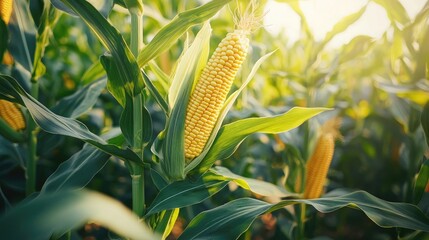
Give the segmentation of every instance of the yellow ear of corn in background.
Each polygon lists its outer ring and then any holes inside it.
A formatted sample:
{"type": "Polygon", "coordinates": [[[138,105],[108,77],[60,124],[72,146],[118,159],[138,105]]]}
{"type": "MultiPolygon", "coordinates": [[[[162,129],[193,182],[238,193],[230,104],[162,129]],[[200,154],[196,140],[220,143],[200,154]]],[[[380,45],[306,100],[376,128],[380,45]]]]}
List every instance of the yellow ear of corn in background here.
{"type": "Polygon", "coordinates": [[[26,126],[23,114],[22,113],[16,104],[13,103],[5,100],[0,100],[0,118],[4,120],[10,127],[17,131],[20,130],[25,129],[26,126]]]}
{"type": "Polygon", "coordinates": [[[329,168],[331,162],[333,157],[335,145],[335,140],[341,136],[338,131],[341,121],[339,118],[335,118],[328,121],[322,126],[321,133],[318,139],[314,150],[310,158],[306,164],[306,174],[305,183],[304,198],[317,198],[321,196],[326,178],[329,168]]]}
{"type": "MultiPolygon", "coordinates": [[[[13,0],[0,0],[0,16],[5,23],[8,24],[12,13],[13,4],[13,0]]],[[[7,50],[4,54],[2,63],[6,65],[10,65],[13,64],[13,58],[7,50]]],[[[1,60],[1,55],[0,58],[1,60]]]]}
{"type": "Polygon", "coordinates": [[[235,20],[237,30],[228,34],[219,44],[207,63],[200,76],[194,90],[191,95],[187,110],[185,122],[185,158],[189,161],[198,156],[204,148],[216,123],[219,114],[235,77],[247,54],[249,46],[249,40],[248,36],[255,27],[259,19],[255,17],[254,12],[256,7],[253,0],[244,13],[235,20]]]}
{"type": "Polygon", "coordinates": [[[13,0],[0,0],[0,15],[3,20],[6,24],[8,24],[11,16],[13,3],[13,0]]]}
{"type": "MultiPolygon", "coordinates": [[[[9,102],[5,100],[0,100],[0,118],[4,120],[9,126],[15,130],[20,130],[25,128],[25,121],[21,111],[19,109],[14,103],[9,102]]],[[[8,24],[12,13],[13,0],[0,0],[0,16],[5,23],[8,24]]]]}

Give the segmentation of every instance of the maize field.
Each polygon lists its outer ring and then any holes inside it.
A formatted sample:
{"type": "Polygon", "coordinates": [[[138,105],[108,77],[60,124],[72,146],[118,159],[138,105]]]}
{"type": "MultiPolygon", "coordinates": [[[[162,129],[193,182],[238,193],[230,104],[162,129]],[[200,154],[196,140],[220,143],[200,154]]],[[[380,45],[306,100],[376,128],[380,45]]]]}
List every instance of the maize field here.
{"type": "Polygon", "coordinates": [[[166,239],[170,240],[207,239],[274,240],[281,239],[390,239],[413,240],[429,239],[429,0],[247,0],[154,1],[136,0],[0,0],[0,239],[69,239],[166,239]]]}

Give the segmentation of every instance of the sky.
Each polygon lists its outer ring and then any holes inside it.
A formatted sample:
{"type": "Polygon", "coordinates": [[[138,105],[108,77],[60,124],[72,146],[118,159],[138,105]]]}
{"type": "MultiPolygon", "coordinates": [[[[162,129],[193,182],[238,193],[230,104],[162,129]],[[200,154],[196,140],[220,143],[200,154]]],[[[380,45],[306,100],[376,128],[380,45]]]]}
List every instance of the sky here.
{"type": "MultiPolygon", "coordinates": [[[[321,40],[329,30],[331,30],[335,23],[344,17],[357,11],[368,2],[366,0],[301,0],[300,5],[302,10],[306,16],[309,25],[316,39],[321,40]]],[[[344,32],[336,36],[328,46],[335,47],[340,46],[351,40],[354,36],[363,34],[368,35],[374,38],[380,38],[390,24],[386,13],[382,7],[370,1],[369,6],[361,18],[344,32]]],[[[299,38],[300,30],[300,20],[297,14],[285,3],[280,3],[273,0],[269,0],[266,9],[266,13],[264,21],[265,30],[275,34],[281,31],[285,31],[292,43],[299,38]]],[[[400,0],[412,19],[425,4],[426,0],[400,0]]]]}

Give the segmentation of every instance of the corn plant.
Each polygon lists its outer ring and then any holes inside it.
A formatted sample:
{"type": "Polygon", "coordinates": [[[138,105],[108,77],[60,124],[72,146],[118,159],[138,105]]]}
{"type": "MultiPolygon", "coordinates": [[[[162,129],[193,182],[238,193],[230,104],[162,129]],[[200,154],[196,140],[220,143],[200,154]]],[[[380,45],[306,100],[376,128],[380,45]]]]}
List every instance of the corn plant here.
{"type": "MultiPolygon", "coordinates": [[[[304,238],[308,204],[324,214],[346,207],[362,210],[377,226],[386,228],[409,229],[411,237],[429,231],[429,219],[424,206],[417,204],[424,196],[428,175],[427,160],[415,182],[415,201],[389,202],[362,190],[337,189],[323,194],[324,185],[334,153],[335,139],[340,137],[338,117],[324,123],[313,154],[310,154],[312,122],[306,122],[317,115],[324,116],[338,115],[337,106],[330,106],[327,101],[318,101],[309,93],[304,105],[278,100],[291,93],[280,91],[278,95],[267,95],[248,116],[233,114],[251,104],[251,99],[267,89],[248,90],[254,78],[268,82],[273,80],[259,71],[279,73],[285,48],[261,48],[257,41],[264,43],[264,31],[260,24],[264,1],[249,1],[213,0],[201,5],[179,1],[170,5],[162,1],[147,3],[138,0],[106,1],[66,0],[37,1],[33,5],[24,0],[2,1],[0,57],[4,58],[0,76],[0,93],[1,161],[19,167],[26,184],[25,196],[9,201],[9,195],[0,191],[6,207],[0,218],[0,230],[4,239],[71,239],[82,225],[93,222],[111,231],[107,236],[115,238],[115,234],[129,239],[167,239],[181,215],[189,215],[189,222],[178,239],[239,239],[259,216],[275,212],[288,213],[293,226],[288,238],[304,238]],[[237,174],[226,167],[230,161],[242,161],[238,155],[253,151],[239,146],[245,139],[265,134],[275,138],[278,144],[288,144],[288,151],[300,161],[297,168],[289,161],[290,173],[285,183],[265,181],[237,174]],[[48,60],[52,55],[61,60],[58,49],[64,41],[54,41],[57,24],[67,29],[71,14],[77,22],[73,31],[86,31],[87,40],[97,39],[80,51],[84,62],[64,64],[73,69],[83,69],[76,88],[71,86],[77,82],[65,73],[61,80],[56,69],[58,63],[48,60]],[[119,194],[102,194],[92,187],[100,171],[109,176],[105,169],[126,170],[129,188],[119,194]],[[37,175],[43,174],[42,163],[48,162],[60,142],[78,140],[79,148],[63,161],[37,185],[37,175]],[[227,187],[239,186],[245,194],[216,203],[215,198],[227,191],[227,187]],[[86,117],[99,108],[106,118],[96,129],[86,117]],[[229,33],[215,37],[217,23],[222,18],[228,19],[229,33]],[[289,135],[304,139],[303,154],[287,140],[289,135]],[[195,214],[189,214],[191,207],[212,201],[210,208],[195,214]],[[115,15],[130,19],[129,26],[115,25],[115,15]],[[274,114],[265,103],[281,106],[274,114]],[[125,206],[119,201],[130,194],[130,201],[125,206]],[[218,45],[213,52],[209,49],[212,44],[218,45]],[[65,89],[57,86],[62,79],[65,89]],[[307,167],[302,162],[308,156],[307,167]],[[75,90],[67,94],[67,88],[75,90]],[[228,12],[225,8],[236,9],[228,12]]],[[[364,14],[362,10],[341,22],[321,43],[307,45],[313,46],[298,77],[307,80],[306,87],[312,92],[321,85],[317,79],[335,76],[336,68],[322,76],[317,73],[319,54],[330,40],[364,14]]],[[[419,124],[428,136],[427,104],[419,124]]],[[[110,184],[118,184],[122,178],[109,179],[110,184]]],[[[292,1],[292,5],[299,14],[299,8],[292,1]]],[[[100,190],[108,183],[101,181],[100,190]]]]}

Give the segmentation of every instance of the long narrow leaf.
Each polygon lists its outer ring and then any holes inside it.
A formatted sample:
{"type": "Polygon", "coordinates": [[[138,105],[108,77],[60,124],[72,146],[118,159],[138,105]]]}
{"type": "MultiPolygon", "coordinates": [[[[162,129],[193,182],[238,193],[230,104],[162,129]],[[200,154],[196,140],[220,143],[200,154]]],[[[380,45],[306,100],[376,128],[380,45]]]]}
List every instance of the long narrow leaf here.
{"type": "Polygon", "coordinates": [[[162,189],[154,200],[152,204],[149,208],[147,215],[150,215],[164,210],[168,210],[192,205],[200,202],[215,194],[227,185],[229,181],[224,179],[224,178],[211,173],[206,173],[203,177],[199,178],[196,182],[188,179],[182,181],[178,181],[174,182],[162,189]]]}
{"type": "Polygon", "coordinates": [[[36,41],[36,36],[37,30],[33,21],[32,22],[32,18],[28,2],[24,0],[14,0],[14,8],[13,12],[12,17],[8,25],[10,38],[14,40],[9,42],[9,51],[13,56],[15,61],[19,63],[30,73],[33,71],[33,63],[36,41]]]}
{"type": "Polygon", "coordinates": [[[58,11],[50,5],[48,0],[43,5],[43,10],[38,29],[36,40],[36,45],[33,63],[34,68],[32,74],[32,80],[38,80],[46,72],[45,67],[42,62],[42,58],[44,55],[45,49],[49,42],[49,37],[51,33],[52,28],[60,15],[58,11]]]}
{"type": "Polygon", "coordinates": [[[179,240],[210,239],[216,240],[229,239],[237,239],[243,232],[247,230],[255,219],[264,213],[269,211],[272,205],[259,200],[248,198],[243,198],[241,199],[235,200],[216,208],[200,213],[192,220],[179,238],[179,240]]]}
{"type": "MultiPolygon", "coordinates": [[[[114,1],[115,0],[86,0],[90,3],[105,17],[107,17],[113,7],[114,1]]],[[[74,16],[78,16],[73,10],[66,5],[60,0],[51,0],[52,3],[56,8],[74,16]]]]}
{"type": "Polygon", "coordinates": [[[392,22],[398,22],[403,25],[407,24],[410,20],[406,10],[399,0],[371,0],[374,2],[378,4],[384,8],[389,18],[392,22]]]}
{"type": "Polygon", "coordinates": [[[22,88],[11,76],[0,75],[0,80],[2,83],[0,86],[0,96],[6,97],[18,102],[26,106],[29,112],[37,124],[46,132],[73,137],[87,142],[95,146],[108,153],[121,158],[133,161],[140,162],[139,158],[135,153],[128,149],[124,150],[117,147],[117,146],[106,143],[103,139],[89,131],[87,127],[82,123],[74,119],[63,117],[56,114],[51,111],[42,104],[36,100],[26,92],[22,88]]]}
{"type": "Polygon", "coordinates": [[[90,180],[105,166],[107,162],[110,157],[110,155],[90,145],[85,145],[82,150],[76,153],[69,159],[61,164],[54,173],[50,175],[43,186],[41,190],[41,194],[45,194],[49,192],[55,192],[72,189],[85,187],[90,180]]]}
{"type": "Polygon", "coordinates": [[[429,160],[426,160],[422,165],[415,181],[413,192],[413,197],[414,203],[418,203],[422,198],[423,194],[424,195],[426,187],[429,182],[429,160]]]}
{"type": "Polygon", "coordinates": [[[345,17],[335,24],[331,31],[328,32],[322,42],[322,46],[326,45],[330,40],[338,34],[344,31],[350,26],[358,20],[362,16],[366,9],[366,5],[360,9],[360,10],[345,17]]]}
{"type": "Polygon", "coordinates": [[[143,72],[143,78],[146,86],[149,91],[155,100],[159,105],[164,112],[165,113],[168,115],[169,114],[169,110],[168,105],[166,101],[151,81],[147,75],[143,72]]]}
{"type": "Polygon", "coordinates": [[[422,111],[421,118],[421,124],[425,134],[426,138],[426,143],[429,147],[429,100],[424,106],[422,111]]]}
{"type": "MultiPolygon", "coordinates": [[[[63,3],[84,20],[87,25],[91,28],[104,46],[108,49],[112,57],[113,62],[117,71],[117,78],[109,78],[110,85],[118,91],[124,91],[128,96],[133,96],[141,91],[144,85],[140,71],[135,59],[122,36],[91,4],[83,0],[60,0],[63,3]]],[[[124,94],[118,94],[116,91],[112,93],[120,104],[124,105],[124,94]]]]}
{"type": "Polygon", "coordinates": [[[255,219],[262,214],[280,209],[288,205],[300,203],[311,205],[321,212],[326,213],[334,211],[344,207],[357,208],[361,210],[373,221],[378,225],[382,227],[398,227],[424,231],[429,231],[429,219],[414,205],[406,203],[398,203],[388,202],[375,197],[368,193],[363,191],[357,191],[340,196],[330,197],[310,200],[304,199],[283,200],[275,204],[270,204],[256,199],[244,198],[238,199],[214,209],[203,212],[196,216],[187,227],[179,239],[237,239],[243,232],[247,230],[255,219]]]}
{"type": "Polygon", "coordinates": [[[295,107],[285,113],[271,117],[250,118],[241,120],[225,125],[220,129],[217,137],[206,156],[200,167],[199,171],[204,172],[218,159],[224,159],[230,156],[244,139],[251,134],[259,132],[261,133],[274,134],[287,131],[297,127],[310,118],[330,109],[324,108],[307,108],[295,107]]]}
{"type": "MultiPolygon", "coordinates": [[[[106,86],[107,78],[102,78],[87,85],[83,88],[77,91],[71,95],[62,99],[52,108],[52,112],[53,112],[64,117],[76,118],[87,112],[88,110],[92,108],[97,101],[99,96],[106,86]]],[[[58,135],[53,135],[43,131],[42,131],[37,135],[38,141],[37,148],[37,152],[41,154],[49,152],[54,148],[58,146],[61,142],[63,137],[58,135]]]]}
{"type": "Polygon", "coordinates": [[[262,196],[273,197],[278,197],[280,198],[285,197],[298,196],[298,194],[292,193],[281,187],[275,185],[271,183],[255,179],[249,178],[244,177],[233,173],[228,169],[220,166],[217,166],[209,170],[212,172],[225,178],[225,180],[229,180],[233,181],[243,188],[257,194],[262,196]]]}
{"type": "Polygon", "coordinates": [[[140,53],[138,57],[138,62],[141,67],[145,66],[149,61],[156,57],[164,51],[168,49],[174,44],[176,43],[178,38],[184,34],[189,28],[195,25],[202,23],[206,21],[215,15],[220,9],[232,0],[214,0],[199,7],[183,12],[179,14],[168,24],[161,29],[155,36],[152,40],[140,53]]]}
{"type": "Polygon", "coordinates": [[[87,112],[87,111],[93,107],[101,93],[106,86],[106,78],[104,78],[93,82],[69,96],[62,99],[52,108],[52,111],[57,114],[65,117],[76,118],[87,112]]]}
{"type": "Polygon", "coordinates": [[[158,239],[133,213],[119,202],[111,198],[95,192],[85,191],[62,191],[52,194],[47,194],[23,203],[16,206],[4,215],[0,217],[0,231],[2,234],[2,239],[30,239],[39,240],[48,239],[53,235],[58,237],[71,230],[79,227],[88,222],[94,222],[115,232],[125,237],[135,239],[158,239]]]}

